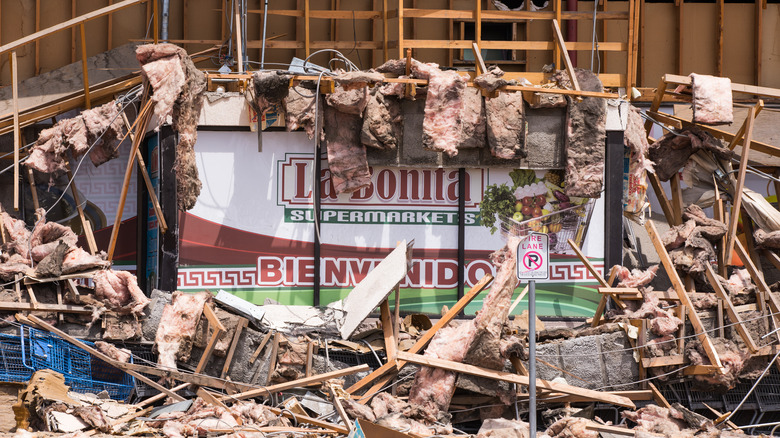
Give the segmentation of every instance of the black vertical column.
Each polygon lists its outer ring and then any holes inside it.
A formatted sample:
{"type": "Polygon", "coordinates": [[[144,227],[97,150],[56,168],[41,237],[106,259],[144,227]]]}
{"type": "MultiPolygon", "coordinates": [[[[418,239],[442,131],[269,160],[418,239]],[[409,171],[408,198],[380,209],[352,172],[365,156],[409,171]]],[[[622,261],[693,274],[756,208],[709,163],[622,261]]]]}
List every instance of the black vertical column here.
{"type": "Polygon", "coordinates": [[[613,265],[622,264],[623,213],[623,184],[624,152],[623,131],[607,131],[606,146],[605,179],[605,224],[604,240],[605,244],[604,261],[605,274],[613,265]]]}
{"type": "Polygon", "coordinates": [[[165,125],[160,128],[159,134],[159,151],[160,161],[159,172],[160,202],[163,214],[166,220],[168,228],[166,233],[160,234],[158,262],[159,266],[159,289],[166,291],[176,291],[177,283],[179,256],[179,229],[178,222],[179,214],[177,201],[176,176],[173,169],[176,156],[177,135],[169,125],[165,125]]]}
{"type": "Polygon", "coordinates": [[[322,169],[321,158],[321,152],[319,145],[315,150],[314,160],[315,162],[315,176],[312,181],[313,187],[313,198],[314,211],[313,217],[315,218],[314,227],[314,271],[313,306],[320,306],[320,290],[321,274],[320,270],[321,262],[321,243],[319,237],[320,224],[321,196],[321,190],[320,177],[322,169]]]}
{"type": "MultiPolygon", "coordinates": [[[[150,294],[151,290],[148,283],[146,274],[147,268],[147,238],[148,198],[149,194],[145,184],[138,183],[137,186],[137,219],[136,248],[137,252],[136,259],[136,266],[137,278],[139,286],[145,293],[150,294]]],[[[142,141],[139,147],[139,151],[144,159],[148,164],[148,149],[146,141],[142,141]]],[[[136,165],[137,181],[142,181],[143,176],[139,166],[136,165]]]]}
{"type": "Polygon", "coordinates": [[[466,168],[459,168],[458,193],[458,279],[458,285],[457,298],[459,299],[464,296],[465,283],[466,282],[465,273],[465,207],[466,189],[465,185],[466,181],[466,168]]]}

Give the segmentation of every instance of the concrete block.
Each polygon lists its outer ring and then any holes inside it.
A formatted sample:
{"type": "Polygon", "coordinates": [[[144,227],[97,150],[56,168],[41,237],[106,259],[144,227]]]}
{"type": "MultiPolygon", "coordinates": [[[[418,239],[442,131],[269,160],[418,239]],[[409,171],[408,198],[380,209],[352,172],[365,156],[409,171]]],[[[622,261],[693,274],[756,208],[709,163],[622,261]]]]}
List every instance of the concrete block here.
{"type": "Polygon", "coordinates": [[[560,352],[563,365],[563,369],[577,377],[576,379],[570,375],[564,375],[569,384],[592,389],[602,387],[606,385],[606,380],[602,369],[602,365],[600,357],[601,349],[600,336],[587,336],[583,337],[570,339],[561,342],[560,347],[560,352]]]}
{"type": "MultiPolygon", "coordinates": [[[[537,344],[536,352],[537,358],[542,360],[556,367],[561,368],[563,365],[561,361],[559,346],[561,342],[552,342],[550,343],[537,344]]],[[[537,360],[537,378],[545,380],[552,380],[557,377],[565,377],[561,371],[550,367],[542,363],[537,360]]]]}
{"type": "Polygon", "coordinates": [[[612,390],[629,390],[638,388],[638,384],[628,385],[621,385],[623,384],[637,381],[639,377],[638,364],[634,359],[632,350],[625,350],[631,347],[627,336],[624,332],[615,332],[599,336],[601,343],[601,360],[607,381],[606,384],[610,385],[612,390]]]}
{"type": "Polygon", "coordinates": [[[524,161],[524,166],[529,168],[548,169],[563,168],[565,165],[564,144],[566,121],[566,108],[529,109],[526,105],[526,116],[527,126],[526,145],[527,157],[524,161]]]}
{"type": "Polygon", "coordinates": [[[146,318],[142,319],[142,332],[144,340],[154,342],[157,330],[159,326],[164,306],[172,301],[172,293],[154,289],[152,292],[150,297],[151,301],[145,310],[146,318]]]}
{"type": "Polygon", "coordinates": [[[404,116],[404,128],[403,143],[400,149],[400,165],[404,167],[438,167],[441,163],[441,153],[436,153],[422,148],[422,127],[424,115],[425,99],[419,99],[414,101],[402,100],[402,109],[404,116]]]}

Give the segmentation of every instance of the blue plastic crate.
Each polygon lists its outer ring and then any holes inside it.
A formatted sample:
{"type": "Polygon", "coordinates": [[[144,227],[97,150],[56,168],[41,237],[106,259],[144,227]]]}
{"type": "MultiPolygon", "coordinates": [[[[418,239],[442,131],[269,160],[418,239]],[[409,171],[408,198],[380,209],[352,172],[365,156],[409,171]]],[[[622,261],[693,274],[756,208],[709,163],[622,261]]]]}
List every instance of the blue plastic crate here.
{"type": "Polygon", "coordinates": [[[0,333],[0,381],[5,382],[25,382],[29,380],[33,373],[34,369],[25,363],[24,343],[21,336],[4,334],[0,333]]]}
{"type": "MultiPolygon", "coordinates": [[[[23,353],[27,351],[23,361],[34,370],[45,369],[51,369],[64,375],[66,385],[70,386],[73,391],[81,393],[99,393],[105,389],[113,399],[124,400],[129,398],[135,386],[135,379],[126,373],[93,356],[86,351],[66,341],[55,335],[27,327],[22,327],[25,333],[23,353]]],[[[81,341],[87,345],[94,348],[94,344],[88,341],[81,341]]],[[[131,355],[131,364],[133,360],[131,355]]]]}

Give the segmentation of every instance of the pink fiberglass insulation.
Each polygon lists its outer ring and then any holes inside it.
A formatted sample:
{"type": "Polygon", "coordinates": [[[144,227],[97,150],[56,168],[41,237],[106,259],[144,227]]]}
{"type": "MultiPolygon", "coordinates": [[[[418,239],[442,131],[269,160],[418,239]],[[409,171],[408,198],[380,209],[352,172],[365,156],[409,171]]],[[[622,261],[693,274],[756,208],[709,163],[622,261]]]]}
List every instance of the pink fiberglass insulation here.
{"type": "Polygon", "coordinates": [[[116,346],[110,343],[102,341],[95,342],[95,347],[102,353],[117,361],[125,363],[129,363],[132,354],[130,350],[117,348],[116,346]]]}
{"type": "Polygon", "coordinates": [[[322,126],[322,109],[323,99],[319,99],[319,110],[315,112],[315,90],[310,90],[299,85],[292,88],[287,96],[284,100],[286,129],[288,132],[303,128],[309,139],[314,139],[315,121],[315,113],[319,120],[316,125],[322,126]]]}
{"type": "MultiPolygon", "coordinates": [[[[475,319],[463,322],[459,326],[443,328],[436,333],[425,351],[426,356],[462,363],[468,356],[476,360],[479,366],[495,366],[500,361],[503,368],[503,362],[500,358],[500,348],[499,344],[500,332],[507,319],[512,294],[518,281],[515,275],[516,253],[511,249],[517,247],[518,239],[512,238],[507,246],[510,250],[498,250],[503,254],[501,266],[488,294],[484,300],[482,309],[475,319]],[[494,351],[488,351],[491,345],[494,351]],[[486,345],[475,345],[483,342],[486,345]],[[481,353],[483,357],[477,358],[481,353]]],[[[455,389],[456,373],[436,368],[422,367],[416,376],[409,395],[410,403],[430,412],[446,412],[455,389]]]]}
{"type": "Polygon", "coordinates": [[[177,291],[173,293],[171,303],[165,305],[157,331],[155,339],[159,354],[158,365],[167,368],[176,369],[176,362],[177,358],[184,360],[189,358],[193,340],[198,323],[203,312],[203,307],[206,302],[211,300],[211,294],[205,291],[193,294],[177,291]]]}
{"type": "Polygon", "coordinates": [[[371,182],[365,147],[361,144],[360,137],[363,122],[359,115],[345,113],[328,104],[324,108],[324,136],[327,149],[328,165],[336,193],[350,193],[369,186],[371,182]]]}
{"type": "Polygon", "coordinates": [[[62,130],[62,126],[58,123],[50,128],[42,130],[25,163],[26,166],[44,173],[52,173],[61,170],[66,170],[67,166],[64,157],[68,147],[63,143],[62,130]]]}
{"type": "Polygon", "coordinates": [[[25,273],[30,267],[29,260],[17,254],[14,254],[5,258],[0,258],[0,279],[6,281],[10,281],[15,279],[16,274],[25,273]]]}
{"type": "Polygon", "coordinates": [[[677,248],[682,247],[693,232],[696,227],[695,221],[689,220],[682,224],[671,227],[668,231],[661,236],[661,239],[666,249],[671,250],[677,248]]]}
{"type": "Polygon", "coordinates": [[[89,269],[102,268],[107,268],[111,266],[111,262],[107,261],[105,251],[98,255],[92,255],[79,247],[73,247],[65,256],[62,266],[62,273],[67,274],[84,271],[89,269]]]}
{"type": "Polygon", "coordinates": [[[472,87],[466,87],[463,93],[463,104],[460,117],[461,123],[460,141],[457,145],[458,149],[475,148],[484,148],[486,141],[486,117],[485,104],[479,89],[472,87]]]}
{"type": "Polygon", "coordinates": [[[142,67],[143,74],[149,81],[154,92],[151,98],[155,104],[154,112],[160,123],[164,123],[168,116],[172,115],[174,103],[178,98],[187,79],[181,64],[180,58],[182,53],[187,56],[183,49],[172,44],[149,44],[139,46],[136,50],[136,57],[142,67]]]}
{"type": "Polygon", "coordinates": [[[648,432],[655,433],[659,433],[669,437],[678,436],[682,430],[686,428],[687,424],[683,420],[682,413],[673,408],[668,409],[651,404],[635,411],[624,411],[622,414],[623,417],[637,424],[636,428],[648,432]]]}
{"type": "Polygon", "coordinates": [[[761,248],[766,248],[775,250],[780,249],[780,230],[774,231],[768,233],[761,229],[756,229],[754,233],[754,237],[756,245],[761,248]]]}
{"type": "Polygon", "coordinates": [[[654,279],[660,266],[661,265],[654,265],[644,271],[636,269],[630,271],[626,268],[622,266],[618,267],[617,277],[619,281],[617,287],[632,287],[636,288],[646,286],[654,279]]]}
{"type": "MultiPolygon", "coordinates": [[[[725,371],[723,374],[715,373],[711,375],[695,375],[696,380],[713,386],[719,389],[732,389],[738,382],[739,376],[745,365],[745,361],[750,358],[750,353],[739,348],[739,346],[732,341],[724,338],[716,337],[711,339],[711,342],[725,371]]],[[[705,351],[700,342],[696,339],[687,343],[685,347],[685,355],[693,365],[712,365],[705,351]]]]}
{"type": "Polygon", "coordinates": [[[336,86],[334,93],[328,94],[326,100],[328,105],[343,113],[353,115],[362,116],[368,102],[368,88],[352,89],[346,89],[340,86],[336,86]]]}
{"type": "MultiPolygon", "coordinates": [[[[601,196],[602,191],[605,156],[606,124],[606,99],[594,97],[586,97],[579,101],[568,97],[567,122],[567,134],[565,138],[566,161],[565,192],[568,196],[592,198],[601,196]]],[[[582,91],[590,91],[603,92],[603,85],[596,75],[589,71],[581,69],[574,69],[582,91]]],[[[560,72],[561,82],[568,80],[568,75],[564,72],[560,72]]]]}
{"type": "Polygon", "coordinates": [[[428,90],[424,112],[423,127],[423,147],[436,152],[444,152],[451,157],[457,155],[457,146],[461,141],[461,114],[463,110],[464,101],[463,96],[466,85],[464,79],[454,71],[437,71],[429,77],[428,90]]]}
{"type": "Polygon", "coordinates": [[[58,123],[65,142],[69,147],[74,157],[79,157],[88,151],[90,144],[88,137],[88,131],[83,114],[73,118],[63,120],[58,123]]]}
{"type": "Polygon", "coordinates": [[[127,271],[116,271],[110,269],[98,271],[94,276],[95,286],[95,295],[99,299],[111,310],[122,313],[130,313],[138,315],[142,313],[144,309],[150,301],[138,286],[136,277],[127,271]]]}
{"type": "Polygon", "coordinates": [[[98,107],[84,111],[82,115],[88,134],[88,141],[92,148],[89,154],[90,159],[96,167],[114,158],[118,157],[118,147],[123,134],[123,120],[117,102],[113,101],[98,107]]]}
{"type": "Polygon", "coordinates": [[[731,124],[733,121],[733,107],[731,82],[729,78],[704,75],[692,73],[690,76],[692,84],[693,98],[693,122],[711,125],[731,124]]]}
{"type": "Polygon", "coordinates": [[[586,418],[572,417],[564,417],[551,425],[546,432],[546,436],[553,438],[598,438],[600,435],[598,431],[587,429],[587,426],[592,422],[586,418]]]}
{"type": "Polygon", "coordinates": [[[485,99],[485,107],[487,119],[487,138],[491,153],[495,157],[503,159],[511,159],[524,158],[528,155],[525,150],[526,129],[525,125],[524,108],[522,93],[500,93],[495,97],[489,97],[485,99]]]}
{"type": "Polygon", "coordinates": [[[394,89],[390,87],[381,86],[373,88],[370,92],[366,108],[360,135],[361,143],[366,146],[381,149],[396,149],[403,137],[403,118],[400,99],[392,94],[386,94],[386,92],[393,93],[394,89]]]}
{"type": "Polygon", "coordinates": [[[682,321],[674,315],[671,311],[660,308],[660,302],[658,296],[652,293],[645,293],[643,304],[639,309],[633,312],[626,310],[624,314],[631,319],[646,319],[650,318],[650,326],[653,333],[659,336],[664,336],[676,332],[682,324],[682,321]]]}
{"type": "MultiPolygon", "coordinates": [[[[45,219],[41,219],[33,229],[30,240],[31,254],[34,261],[39,262],[53,251],[58,245],[59,241],[62,241],[71,247],[75,247],[78,237],[71,228],[55,222],[45,222],[45,219]]],[[[43,217],[43,210],[39,208],[38,213],[43,217]]]]}
{"type": "Polygon", "coordinates": [[[31,233],[27,228],[24,221],[14,218],[5,212],[0,211],[0,221],[2,221],[2,232],[5,233],[5,243],[1,247],[3,252],[11,255],[16,254],[20,255],[22,258],[27,259],[29,255],[29,249],[31,233]]]}

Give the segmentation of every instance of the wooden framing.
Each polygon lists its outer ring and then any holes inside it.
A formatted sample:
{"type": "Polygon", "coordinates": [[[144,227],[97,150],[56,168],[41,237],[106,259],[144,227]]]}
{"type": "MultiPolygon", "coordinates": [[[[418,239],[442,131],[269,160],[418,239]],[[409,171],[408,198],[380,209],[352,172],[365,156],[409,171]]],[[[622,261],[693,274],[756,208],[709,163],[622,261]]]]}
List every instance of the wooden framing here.
{"type": "Polygon", "coordinates": [[[19,210],[20,204],[19,189],[20,167],[20,143],[21,137],[19,119],[18,96],[18,68],[16,51],[9,53],[9,60],[11,71],[13,110],[13,132],[14,172],[13,179],[14,191],[13,200],[14,210],[19,210]]]}
{"type": "Polygon", "coordinates": [[[220,378],[224,379],[228,373],[230,369],[237,345],[244,328],[248,326],[248,322],[247,318],[240,317],[237,326],[236,326],[233,338],[226,357],[220,377],[220,378]]]}
{"type": "Polygon", "coordinates": [[[726,246],[725,253],[727,266],[731,264],[732,252],[736,238],[737,226],[742,203],[742,194],[745,182],[745,174],[748,162],[753,130],[755,115],[755,109],[751,106],[748,111],[746,122],[746,127],[744,137],[744,145],[741,152],[734,197],[726,237],[726,246]]]}
{"type": "Polygon", "coordinates": [[[758,350],[758,348],[734,307],[728,295],[721,284],[716,277],[712,265],[706,264],[706,275],[709,282],[725,307],[725,309],[731,322],[735,324],[735,327],[738,333],[752,354],[755,354],[758,350]]]}
{"type": "Polygon", "coordinates": [[[718,355],[706,331],[676,270],[664,246],[652,221],[647,221],[645,227],[648,233],[675,290],[681,303],[686,307],[687,313],[695,332],[705,351],[710,362],[722,372],[723,368],[718,355]]]}
{"type": "MultiPolygon", "coordinates": [[[[457,362],[404,352],[398,352],[398,358],[419,365],[438,368],[495,380],[499,380],[520,385],[529,385],[529,377],[501,371],[497,371],[457,362]]],[[[590,399],[635,409],[634,403],[629,398],[583,388],[536,379],[537,383],[537,388],[567,394],[586,397],[590,399]]]]}

